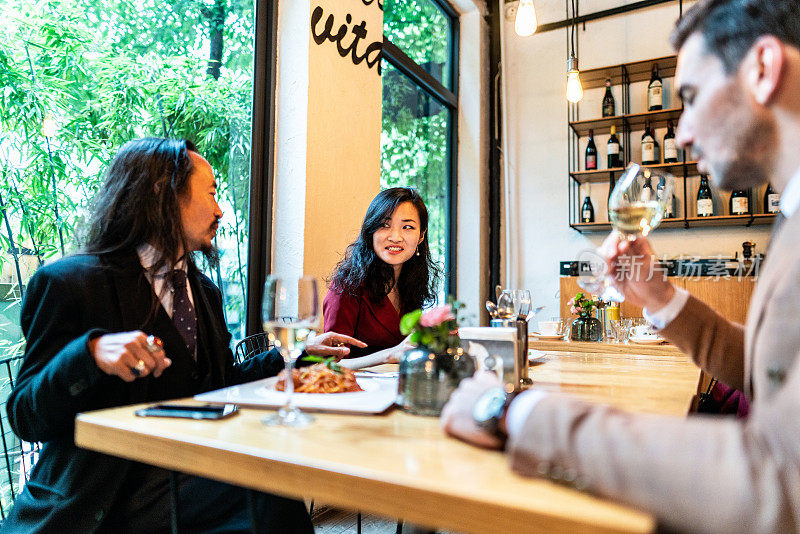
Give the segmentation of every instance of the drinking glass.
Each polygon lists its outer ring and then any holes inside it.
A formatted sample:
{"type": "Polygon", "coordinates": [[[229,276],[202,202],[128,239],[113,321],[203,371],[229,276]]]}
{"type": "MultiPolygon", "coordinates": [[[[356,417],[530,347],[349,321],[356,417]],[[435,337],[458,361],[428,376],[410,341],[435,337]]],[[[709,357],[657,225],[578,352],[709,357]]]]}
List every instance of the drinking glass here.
{"type": "Polygon", "coordinates": [[[294,386],[293,373],[294,364],[305,348],[306,340],[316,332],[319,322],[319,309],[317,283],[313,277],[285,277],[270,275],[265,282],[262,306],[262,318],[264,331],[268,333],[269,340],[280,353],[285,363],[285,405],[275,414],[263,419],[267,425],[275,425],[301,427],[309,424],[314,418],[303,413],[293,405],[292,398],[294,386]]]}
{"type": "MultiPolygon", "coordinates": [[[[664,218],[668,204],[672,202],[672,197],[675,186],[675,180],[669,173],[631,163],[622,174],[610,196],[608,208],[611,225],[626,239],[633,241],[639,235],[646,237],[664,218]],[[662,183],[663,187],[656,193],[655,186],[662,183]]],[[[590,294],[599,295],[603,301],[624,302],[624,296],[615,288],[604,257],[598,251],[585,251],[579,255],[579,265],[584,265],[589,268],[582,268],[577,283],[590,294]]]]}
{"type": "Polygon", "coordinates": [[[516,290],[515,301],[515,309],[518,320],[525,321],[531,310],[532,300],[531,291],[526,289],[516,290]]]}

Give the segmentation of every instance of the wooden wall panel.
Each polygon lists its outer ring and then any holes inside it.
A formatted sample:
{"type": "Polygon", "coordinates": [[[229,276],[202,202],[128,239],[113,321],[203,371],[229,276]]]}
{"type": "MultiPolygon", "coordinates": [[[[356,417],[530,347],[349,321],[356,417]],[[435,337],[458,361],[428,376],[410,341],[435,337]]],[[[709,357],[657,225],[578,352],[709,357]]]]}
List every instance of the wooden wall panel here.
{"type": "MultiPolygon", "coordinates": [[[[706,303],[729,320],[744,323],[755,282],[752,278],[744,278],[740,280],[734,277],[729,279],[698,278],[670,277],[670,281],[679,287],[685,288],[694,296],[706,303]]],[[[579,291],[583,291],[577,283],[577,277],[560,277],[560,308],[561,318],[572,316],[566,302],[579,291]]],[[[642,309],[623,301],[620,312],[622,317],[642,317],[642,309]]]]}

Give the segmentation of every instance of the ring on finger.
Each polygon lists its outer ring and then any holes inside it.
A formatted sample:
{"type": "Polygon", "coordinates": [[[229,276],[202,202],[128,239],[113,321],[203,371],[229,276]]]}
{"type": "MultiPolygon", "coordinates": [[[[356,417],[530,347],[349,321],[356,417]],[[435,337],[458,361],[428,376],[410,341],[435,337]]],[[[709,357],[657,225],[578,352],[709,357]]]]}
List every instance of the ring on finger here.
{"type": "Polygon", "coordinates": [[[147,346],[148,351],[152,353],[162,350],[163,346],[161,339],[153,335],[149,335],[146,340],[147,346]]]}
{"type": "Polygon", "coordinates": [[[136,377],[141,376],[142,372],[146,369],[145,363],[142,359],[138,360],[135,366],[130,368],[132,374],[136,377]]]}

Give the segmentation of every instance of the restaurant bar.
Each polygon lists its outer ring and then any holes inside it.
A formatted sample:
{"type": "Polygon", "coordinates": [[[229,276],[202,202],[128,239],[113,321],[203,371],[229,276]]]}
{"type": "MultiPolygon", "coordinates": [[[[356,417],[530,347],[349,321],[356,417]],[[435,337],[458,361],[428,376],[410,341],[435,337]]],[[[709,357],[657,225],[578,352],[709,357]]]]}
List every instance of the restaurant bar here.
{"type": "Polygon", "coordinates": [[[800,533],[800,306],[800,150],[800,2],[793,0],[309,0],[204,1],[7,0],[0,32],[0,351],[0,533],[553,533],[800,533]]]}

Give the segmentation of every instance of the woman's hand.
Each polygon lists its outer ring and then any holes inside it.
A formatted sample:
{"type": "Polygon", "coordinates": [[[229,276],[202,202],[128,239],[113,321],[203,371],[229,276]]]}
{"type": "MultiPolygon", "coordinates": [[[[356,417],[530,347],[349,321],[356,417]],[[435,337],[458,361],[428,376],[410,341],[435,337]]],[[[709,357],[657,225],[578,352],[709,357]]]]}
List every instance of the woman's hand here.
{"type": "Polygon", "coordinates": [[[327,332],[316,336],[307,340],[305,349],[308,354],[325,357],[333,357],[338,361],[345,357],[350,353],[350,349],[347,345],[363,348],[367,346],[367,344],[350,336],[333,332],[327,332]]]}
{"type": "Polygon", "coordinates": [[[399,363],[400,359],[404,353],[416,346],[410,340],[411,335],[409,335],[400,343],[394,347],[386,350],[385,359],[382,363],[399,363]]]}

